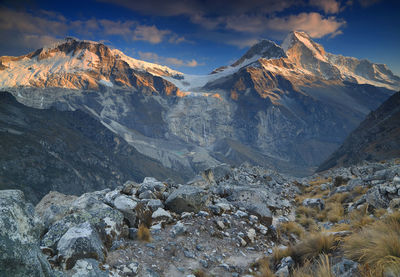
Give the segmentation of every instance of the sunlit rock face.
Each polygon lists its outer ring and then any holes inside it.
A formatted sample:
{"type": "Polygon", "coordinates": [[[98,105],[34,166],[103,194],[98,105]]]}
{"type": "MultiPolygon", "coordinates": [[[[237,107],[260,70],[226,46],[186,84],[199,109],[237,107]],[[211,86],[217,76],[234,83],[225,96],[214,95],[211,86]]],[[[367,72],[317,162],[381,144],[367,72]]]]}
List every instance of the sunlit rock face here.
{"type": "Polygon", "coordinates": [[[400,79],[383,66],[325,53],[322,46],[312,41],[306,33],[292,32],[280,46],[270,41],[264,40],[250,48],[245,55],[229,66],[220,67],[208,75],[199,76],[187,75],[166,67],[133,59],[116,50],[95,42],[69,40],[52,48],[42,49],[22,57],[1,57],[0,86],[11,93],[22,103],[32,107],[44,109],[52,107],[62,110],[84,110],[143,154],[160,162],[166,167],[185,174],[184,178],[189,178],[199,171],[222,162],[226,162],[237,165],[245,161],[300,175],[308,174],[343,142],[345,138],[369,112],[378,106],[400,86],[400,79]]]}

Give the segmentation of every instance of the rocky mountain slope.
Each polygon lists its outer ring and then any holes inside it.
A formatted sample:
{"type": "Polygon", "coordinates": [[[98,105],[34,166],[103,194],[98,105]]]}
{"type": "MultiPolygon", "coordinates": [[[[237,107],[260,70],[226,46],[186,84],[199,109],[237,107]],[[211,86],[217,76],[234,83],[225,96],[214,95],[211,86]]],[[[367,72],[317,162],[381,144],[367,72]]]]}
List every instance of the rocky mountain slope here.
{"type": "Polygon", "coordinates": [[[29,201],[36,203],[51,190],[55,190],[66,193],[79,194],[89,191],[115,187],[122,184],[127,180],[141,180],[147,175],[153,175],[163,179],[170,177],[177,180],[181,180],[178,174],[172,170],[164,168],[160,163],[141,154],[119,137],[83,111],[66,112],[54,109],[44,110],[30,108],[18,103],[12,95],[7,93],[0,93],[0,189],[17,188],[23,191],[29,201]]]}
{"type": "Polygon", "coordinates": [[[377,107],[400,87],[400,79],[383,66],[350,58],[338,57],[325,52],[322,46],[314,42],[304,33],[292,32],[281,46],[266,39],[255,45],[241,58],[231,65],[217,69],[212,74],[201,76],[187,75],[168,68],[133,59],[100,43],[70,39],[64,43],[19,57],[1,57],[0,86],[14,95],[18,101],[31,107],[45,109],[52,107],[62,110],[84,110],[137,149],[142,154],[159,161],[164,166],[192,177],[206,168],[224,162],[238,165],[254,156],[251,160],[255,165],[264,166],[299,175],[308,175],[339,146],[345,138],[365,117],[369,112],[377,107]]]}
{"type": "Polygon", "coordinates": [[[148,176],[140,184],[129,181],[113,190],[107,189],[75,196],[50,191],[35,207],[25,201],[23,193],[17,190],[0,190],[0,275],[9,276],[203,276],[300,276],[358,276],[368,271],[374,276],[398,276],[400,253],[398,248],[400,217],[400,164],[398,159],[379,163],[365,163],[347,168],[340,168],[306,178],[293,178],[263,168],[246,165],[237,168],[221,165],[206,170],[192,182],[184,185],[162,182],[148,176]]]}
{"type": "Polygon", "coordinates": [[[383,103],[379,108],[369,114],[363,122],[347,137],[342,146],[333,153],[318,169],[320,171],[339,166],[348,166],[359,163],[364,160],[373,161],[379,161],[400,156],[400,92],[397,92],[383,103]]]}

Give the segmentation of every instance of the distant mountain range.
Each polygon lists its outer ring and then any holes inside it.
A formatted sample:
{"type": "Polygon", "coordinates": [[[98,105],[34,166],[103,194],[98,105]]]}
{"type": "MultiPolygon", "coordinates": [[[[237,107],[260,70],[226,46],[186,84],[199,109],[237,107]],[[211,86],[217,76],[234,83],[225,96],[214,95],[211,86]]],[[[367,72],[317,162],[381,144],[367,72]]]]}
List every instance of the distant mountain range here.
{"type": "Polygon", "coordinates": [[[159,162],[168,170],[179,172],[182,179],[188,180],[199,171],[222,162],[227,162],[236,165],[245,161],[298,175],[308,175],[333,152],[367,115],[400,88],[400,78],[396,76],[384,65],[374,64],[369,61],[329,54],[306,34],[301,32],[291,32],[280,46],[270,40],[263,40],[252,47],[239,59],[231,65],[218,68],[208,75],[197,76],[184,74],[166,67],[130,58],[120,51],[96,42],[69,39],[62,43],[18,57],[0,57],[0,88],[13,94],[17,101],[32,108],[45,109],[54,108],[61,111],[81,110],[95,119],[146,157],[159,162]]]}
{"type": "Polygon", "coordinates": [[[400,157],[400,93],[399,91],[387,100],[376,110],[370,113],[364,121],[347,137],[342,146],[338,149],[323,163],[319,166],[318,171],[323,171],[335,167],[355,165],[365,160],[370,161],[380,161],[400,157]]]}

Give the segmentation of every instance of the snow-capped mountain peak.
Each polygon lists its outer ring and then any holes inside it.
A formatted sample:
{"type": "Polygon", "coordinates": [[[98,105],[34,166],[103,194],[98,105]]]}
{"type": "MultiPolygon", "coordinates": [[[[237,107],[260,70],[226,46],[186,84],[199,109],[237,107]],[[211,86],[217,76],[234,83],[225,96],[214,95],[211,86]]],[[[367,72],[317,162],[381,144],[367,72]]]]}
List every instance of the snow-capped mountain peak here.
{"type": "Polygon", "coordinates": [[[4,88],[15,87],[56,87],[72,89],[97,89],[99,85],[111,87],[115,81],[120,85],[125,86],[131,86],[129,78],[132,74],[127,71],[131,70],[139,72],[149,73],[155,76],[169,76],[182,75],[182,73],[163,66],[130,58],[120,51],[109,47],[101,43],[84,40],[79,40],[72,38],[68,38],[64,41],[51,46],[42,48],[23,56],[16,57],[0,56],[0,87],[4,88]]]}
{"type": "MultiPolygon", "coordinates": [[[[270,59],[276,59],[284,57],[286,57],[285,51],[279,46],[274,42],[269,40],[264,39],[252,46],[241,58],[231,65],[232,66],[237,66],[242,65],[247,61],[255,61],[261,58],[270,59]]],[[[246,63],[249,64],[249,62],[246,63]]]]}

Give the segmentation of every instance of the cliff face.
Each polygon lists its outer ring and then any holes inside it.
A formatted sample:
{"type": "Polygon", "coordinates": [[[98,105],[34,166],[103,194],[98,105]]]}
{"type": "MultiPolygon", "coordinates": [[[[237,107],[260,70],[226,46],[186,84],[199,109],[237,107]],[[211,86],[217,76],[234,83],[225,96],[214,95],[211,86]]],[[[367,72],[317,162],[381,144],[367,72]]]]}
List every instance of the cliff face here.
{"type": "Polygon", "coordinates": [[[122,184],[129,179],[140,181],[146,176],[154,174],[163,179],[170,177],[181,181],[180,175],[172,170],[164,168],[160,163],[141,154],[133,147],[128,144],[86,113],[81,111],[74,111],[40,110],[27,107],[19,103],[9,93],[0,93],[0,189],[17,188],[25,192],[27,198],[34,203],[51,190],[75,194],[117,186],[122,184]]]}
{"type": "Polygon", "coordinates": [[[399,91],[387,100],[377,109],[369,114],[363,122],[347,137],[342,146],[338,149],[323,163],[319,166],[318,171],[322,171],[333,167],[354,165],[364,160],[373,161],[379,161],[400,156],[400,93],[399,91]]]}

